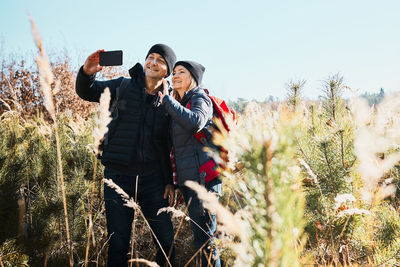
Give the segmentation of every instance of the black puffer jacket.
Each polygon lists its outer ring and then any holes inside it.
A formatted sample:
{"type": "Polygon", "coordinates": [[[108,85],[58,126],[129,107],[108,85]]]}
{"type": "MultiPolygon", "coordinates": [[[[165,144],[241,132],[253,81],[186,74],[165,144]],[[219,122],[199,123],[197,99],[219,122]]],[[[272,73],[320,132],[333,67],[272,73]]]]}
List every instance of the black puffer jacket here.
{"type": "Polygon", "coordinates": [[[163,104],[172,119],[171,125],[172,135],[172,141],[175,153],[175,160],[178,183],[179,187],[183,185],[185,181],[190,180],[200,182],[199,167],[211,159],[203,149],[204,147],[194,136],[194,134],[212,125],[213,109],[212,102],[203,89],[197,87],[192,90],[186,92],[181,102],[181,104],[172,97],[167,95],[163,99],[163,104]],[[186,108],[187,104],[190,100],[190,109],[186,108]]]}
{"type": "Polygon", "coordinates": [[[112,101],[116,98],[117,92],[121,92],[118,88],[124,79],[128,80],[128,85],[118,97],[117,112],[113,117],[113,121],[109,125],[109,130],[108,137],[104,143],[103,148],[102,163],[107,167],[119,173],[126,175],[146,175],[146,172],[158,168],[161,172],[166,184],[172,184],[172,170],[169,157],[170,146],[168,137],[169,129],[169,115],[160,103],[157,93],[155,96],[146,94],[143,68],[140,64],[136,64],[129,72],[132,79],[121,78],[105,81],[99,81],[95,80],[95,76],[87,76],[81,68],[77,76],[76,85],[76,92],[83,99],[94,102],[98,102],[101,94],[107,86],[110,89],[112,101]]]}

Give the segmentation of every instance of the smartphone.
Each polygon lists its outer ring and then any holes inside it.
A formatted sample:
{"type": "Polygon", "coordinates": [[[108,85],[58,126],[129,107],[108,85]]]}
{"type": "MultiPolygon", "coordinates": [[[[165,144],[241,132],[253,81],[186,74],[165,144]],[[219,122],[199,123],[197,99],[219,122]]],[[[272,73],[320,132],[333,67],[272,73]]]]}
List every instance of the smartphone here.
{"type": "Polygon", "coordinates": [[[117,51],[112,51],[100,52],[99,55],[99,65],[102,66],[118,66],[123,64],[123,62],[122,58],[123,54],[122,50],[115,50],[117,51]]]}

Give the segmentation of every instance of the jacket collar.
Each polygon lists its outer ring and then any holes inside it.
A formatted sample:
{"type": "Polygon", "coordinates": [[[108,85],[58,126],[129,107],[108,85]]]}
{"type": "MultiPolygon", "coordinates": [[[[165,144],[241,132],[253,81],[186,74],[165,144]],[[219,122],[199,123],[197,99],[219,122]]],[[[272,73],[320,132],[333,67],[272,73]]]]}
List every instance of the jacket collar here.
{"type": "Polygon", "coordinates": [[[194,93],[200,90],[201,90],[201,88],[197,86],[191,90],[188,91],[184,93],[184,95],[181,102],[183,105],[187,105],[186,104],[192,97],[194,93]]]}
{"type": "Polygon", "coordinates": [[[129,68],[129,74],[131,78],[137,82],[139,82],[139,81],[144,83],[145,79],[144,69],[142,65],[140,63],[136,63],[130,70],[129,68]]]}

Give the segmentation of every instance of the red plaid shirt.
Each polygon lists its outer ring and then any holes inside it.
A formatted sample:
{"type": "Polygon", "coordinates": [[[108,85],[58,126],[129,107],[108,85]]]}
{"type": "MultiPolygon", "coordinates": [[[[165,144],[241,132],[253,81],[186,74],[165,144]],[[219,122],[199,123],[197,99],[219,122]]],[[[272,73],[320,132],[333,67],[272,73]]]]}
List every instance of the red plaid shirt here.
{"type": "Polygon", "coordinates": [[[171,147],[170,154],[170,159],[172,167],[173,175],[173,184],[176,185],[178,184],[177,177],[176,167],[175,162],[174,149],[175,148],[171,147]]]}

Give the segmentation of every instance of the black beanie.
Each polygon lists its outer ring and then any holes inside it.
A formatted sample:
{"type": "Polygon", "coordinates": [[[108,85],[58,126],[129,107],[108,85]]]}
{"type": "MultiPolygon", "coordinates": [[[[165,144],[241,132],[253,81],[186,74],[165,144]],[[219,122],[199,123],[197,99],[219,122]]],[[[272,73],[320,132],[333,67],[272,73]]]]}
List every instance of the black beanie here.
{"type": "Polygon", "coordinates": [[[171,72],[172,68],[176,61],[176,56],[173,50],[168,46],[164,44],[154,44],[150,49],[146,57],[147,60],[148,55],[152,53],[157,53],[161,55],[163,57],[167,64],[167,75],[169,76],[171,72]]]}
{"type": "Polygon", "coordinates": [[[205,69],[205,67],[199,63],[192,61],[179,61],[175,64],[174,68],[179,65],[181,65],[187,69],[188,69],[191,74],[191,75],[195,80],[198,86],[200,86],[205,69]]]}

